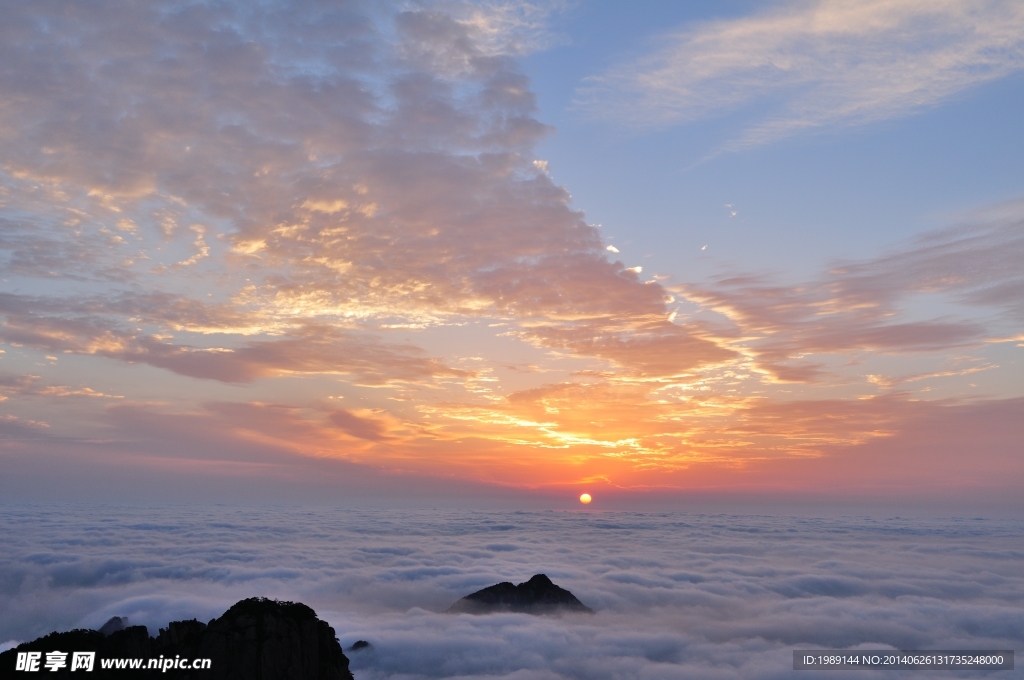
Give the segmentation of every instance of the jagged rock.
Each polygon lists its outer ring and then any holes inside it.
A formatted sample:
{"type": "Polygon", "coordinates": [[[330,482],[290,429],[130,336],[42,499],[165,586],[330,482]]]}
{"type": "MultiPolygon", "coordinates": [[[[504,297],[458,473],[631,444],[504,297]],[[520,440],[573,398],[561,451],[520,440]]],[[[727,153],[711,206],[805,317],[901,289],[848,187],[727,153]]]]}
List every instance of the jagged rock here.
{"type": "Polygon", "coordinates": [[[99,632],[105,635],[109,635],[115,632],[122,630],[128,625],[128,617],[113,616],[99,629],[99,632]]]}
{"type": "Polygon", "coordinates": [[[578,600],[571,592],[556,585],[544,574],[536,574],[529,581],[515,585],[509,582],[504,582],[488,587],[462,598],[453,604],[447,611],[451,613],[460,613],[483,614],[495,612],[518,612],[534,614],[544,614],[562,611],[572,611],[593,613],[591,609],[578,600]]]}
{"type": "Polygon", "coordinates": [[[372,645],[368,641],[364,640],[357,640],[354,644],[345,651],[355,652],[367,649],[372,649],[372,645]]]}
{"type": "MultiPolygon", "coordinates": [[[[106,634],[99,631],[77,630],[64,633],[53,633],[0,654],[0,678],[26,677],[24,673],[15,671],[18,652],[42,651],[44,663],[47,652],[97,651],[94,671],[86,675],[94,680],[110,678],[147,677],[181,680],[352,680],[347,660],[331,626],[319,619],[311,608],[300,603],[282,602],[260,598],[252,598],[235,603],[224,615],[205,624],[196,620],[172,622],[152,639],[144,626],[132,626],[106,634]],[[211,658],[211,667],[207,670],[148,670],[102,669],[100,661],[105,658],[161,658],[211,658]]],[[[70,673],[70,653],[67,667],[52,673],[40,665],[47,678],[79,677],[80,672],[70,673]]]]}

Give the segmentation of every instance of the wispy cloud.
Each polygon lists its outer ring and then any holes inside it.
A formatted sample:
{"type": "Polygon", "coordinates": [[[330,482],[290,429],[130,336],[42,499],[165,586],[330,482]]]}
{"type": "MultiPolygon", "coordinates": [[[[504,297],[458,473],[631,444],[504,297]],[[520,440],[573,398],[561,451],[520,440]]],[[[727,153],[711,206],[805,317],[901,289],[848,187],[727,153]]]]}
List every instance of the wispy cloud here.
{"type": "Polygon", "coordinates": [[[124,395],[116,395],[106,394],[85,386],[75,387],[60,385],[43,385],[40,376],[32,375],[14,375],[0,372],[0,402],[10,397],[40,396],[45,397],[90,397],[108,399],[122,399],[124,395]]]}
{"type": "Polygon", "coordinates": [[[541,0],[537,1],[513,0],[479,0],[475,2],[446,2],[439,5],[446,11],[451,13],[459,23],[468,28],[474,41],[482,52],[493,55],[521,55],[547,48],[559,41],[560,37],[551,30],[551,17],[574,5],[574,0],[541,0]]]}
{"type": "Polygon", "coordinates": [[[1024,7],[1011,0],[939,0],[932,2],[818,0],[788,4],[757,15],[693,25],[663,37],[650,55],[615,67],[587,82],[578,93],[578,104],[594,115],[642,127],[679,124],[740,109],[750,122],[733,144],[734,148],[763,144],[805,130],[827,126],[852,125],[909,115],[975,85],[997,79],[1024,68],[1024,7]]]}
{"type": "Polygon", "coordinates": [[[820,278],[806,283],[782,285],[760,276],[730,276],[710,285],[685,284],[676,289],[680,294],[724,315],[737,325],[732,333],[756,357],[761,367],[783,380],[810,381],[821,378],[820,365],[798,360],[808,356],[865,351],[888,353],[937,352],[957,348],[975,347],[1014,333],[1024,319],[1020,302],[1024,295],[1024,278],[1016,264],[1024,255],[1024,224],[1020,217],[1020,203],[1005,205],[1000,219],[968,222],[960,226],[922,235],[902,248],[868,261],[838,263],[820,278]],[[930,318],[913,313],[909,300],[922,296],[935,298],[934,308],[943,310],[930,318]]]}

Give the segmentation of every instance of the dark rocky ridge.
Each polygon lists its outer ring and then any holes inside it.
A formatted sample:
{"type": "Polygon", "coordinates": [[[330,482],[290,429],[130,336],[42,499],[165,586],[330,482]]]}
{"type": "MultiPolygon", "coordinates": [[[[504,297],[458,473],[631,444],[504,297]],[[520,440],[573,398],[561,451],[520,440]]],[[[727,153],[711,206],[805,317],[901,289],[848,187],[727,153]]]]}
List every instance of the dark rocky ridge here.
{"type": "Polygon", "coordinates": [[[129,625],[128,618],[126,617],[113,616],[99,629],[99,632],[105,635],[109,635],[114,632],[122,630],[129,625]]]}
{"type": "Polygon", "coordinates": [[[105,634],[99,631],[79,629],[64,633],[53,633],[0,654],[0,678],[25,678],[29,674],[15,671],[17,652],[40,651],[45,664],[47,651],[68,652],[67,667],[52,673],[40,664],[40,675],[56,678],[163,678],[179,680],[352,680],[348,660],[329,625],[319,619],[311,608],[300,603],[282,602],[260,598],[251,598],[236,603],[224,615],[205,624],[196,620],[172,622],[152,639],[144,626],[131,626],[105,634]],[[103,670],[100,663],[102,658],[173,658],[180,655],[183,659],[211,658],[210,670],[103,670]],[[71,651],[93,651],[97,653],[93,673],[70,672],[71,651]]]}
{"type": "Polygon", "coordinates": [[[458,600],[446,611],[453,613],[485,614],[495,612],[514,612],[536,614],[555,613],[559,611],[592,612],[592,610],[577,599],[571,592],[556,585],[544,574],[536,574],[528,581],[515,586],[510,582],[503,582],[480,590],[458,600]]]}

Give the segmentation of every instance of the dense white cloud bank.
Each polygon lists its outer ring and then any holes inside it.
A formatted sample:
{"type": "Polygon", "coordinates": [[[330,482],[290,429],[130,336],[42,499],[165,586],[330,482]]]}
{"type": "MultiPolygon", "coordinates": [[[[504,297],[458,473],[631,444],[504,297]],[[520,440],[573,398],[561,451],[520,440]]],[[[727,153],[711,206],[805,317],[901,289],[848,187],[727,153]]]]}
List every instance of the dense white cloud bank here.
{"type": "Polygon", "coordinates": [[[300,508],[248,509],[225,507],[164,509],[22,506],[2,508],[0,523],[7,548],[0,560],[0,641],[30,639],[54,629],[98,626],[116,614],[153,628],[179,618],[211,618],[242,597],[261,595],[307,602],[334,626],[343,645],[368,639],[374,650],[352,654],[357,679],[385,678],[789,678],[794,648],[1020,648],[1024,635],[1023,523],[1011,520],[870,518],[826,519],[684,514],[344,510],[300,508]],[[542,617],[514,614],[480,616],[439,614],[460,596],[501,580],[521,581],[542,571],[596,610],[596,614],[542,617]]]}

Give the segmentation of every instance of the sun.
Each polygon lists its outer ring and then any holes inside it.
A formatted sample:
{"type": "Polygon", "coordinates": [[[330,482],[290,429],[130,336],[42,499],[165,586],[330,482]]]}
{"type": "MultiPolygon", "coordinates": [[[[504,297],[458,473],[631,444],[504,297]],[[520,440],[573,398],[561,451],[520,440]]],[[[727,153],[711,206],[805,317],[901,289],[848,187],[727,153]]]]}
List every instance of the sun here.
{"type": "Polygon", "coordinates": [[[583,493],[579,498],[580,502],[585,505],[591,503],[592,499],[591,495],[588,493],[583,493]]]}

